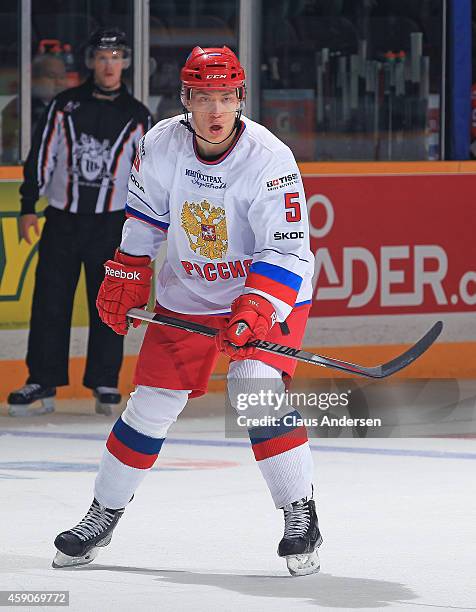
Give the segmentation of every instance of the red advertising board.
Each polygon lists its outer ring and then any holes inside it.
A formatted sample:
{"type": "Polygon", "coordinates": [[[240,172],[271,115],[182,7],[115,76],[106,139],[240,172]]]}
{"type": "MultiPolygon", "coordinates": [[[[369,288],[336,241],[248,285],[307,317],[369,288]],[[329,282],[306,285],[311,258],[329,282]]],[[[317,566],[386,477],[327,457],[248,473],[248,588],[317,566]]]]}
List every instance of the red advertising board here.
{"type": "Polygon", "coordinates": [[[315,316],[336,316],[456,312],[468,312],[476,310],[476,175],[427,175],[397,176],[376,175],[372,176],[353,176],[303,177],[309,211],[312,249],[316,256],[316,283],[311,314],[315,316]]]}

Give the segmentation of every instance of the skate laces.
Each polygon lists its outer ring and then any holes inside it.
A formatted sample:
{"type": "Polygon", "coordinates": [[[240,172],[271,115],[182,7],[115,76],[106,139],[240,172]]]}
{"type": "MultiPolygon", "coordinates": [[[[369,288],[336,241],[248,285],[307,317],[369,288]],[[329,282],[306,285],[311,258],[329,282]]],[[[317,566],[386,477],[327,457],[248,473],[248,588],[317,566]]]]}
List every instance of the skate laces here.
{"type": "Polygon", "coordinates": [[[310,514],[307,500],[302,500],[283,507],[284,513],[285,525],[284,538],[295,538],[304,536],[309,528],[310,522],[310,514]]]}
{"type": "Polygon", "coordinates": [[[108,528],[111,524],[113,522],[116,511],[101,507],[95,500],[85,516],[78,525],[71,529],[70,531],[76,535],[82,540],[87,540],[87,539],[101,534],[101,532],[108,528]]]}
{"type": "Polygon", "coordinates": [[[42,385],[35,383],[30,383],[26,384],[20,389],[17,392],[27,396],[31,393],[33,393],[42,389],[42,385]]]}

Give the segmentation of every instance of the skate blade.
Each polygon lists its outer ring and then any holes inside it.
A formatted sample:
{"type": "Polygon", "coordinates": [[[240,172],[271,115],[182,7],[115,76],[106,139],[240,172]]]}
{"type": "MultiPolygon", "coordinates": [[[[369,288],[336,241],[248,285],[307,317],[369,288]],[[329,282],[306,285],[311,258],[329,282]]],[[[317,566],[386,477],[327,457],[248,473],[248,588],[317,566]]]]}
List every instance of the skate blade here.
{"type": "Polygon", "coordinates": [[[311,553],[286,556],[286,561],[288,570],[292,576],[300,576],[318,573],[320,569],[320,562],[317,549],[311,553]]]}
{"type": "Polygon", "coordinates": [[[97,546],[84,555],[80,557],[74,557],[66,555],[58,550],[52,563],[52,567],[56,569],[60,568],[69,567],[75,567],[85,565],[91,563],[97,556],[99,552],[98,546],[97,546]]]}
{"type": "Polygon", "coordinates": [[[21,404],[9,405],[8,414],[13,417],[18,417],[39,416],[54,412],[55,408],[54,402],[54,398],[45,398],[40,400],[41,406],[36,408],[32,408],[31,405],[25,404],[21,404]]]}
{"type": "Polygon", "coordinates": [[[107,416],[111,416],[113,413],[113,406],[112,404],[108,404],[102,403],[98,400],[97,399],[95,406],[95,413],[107,416]]]}

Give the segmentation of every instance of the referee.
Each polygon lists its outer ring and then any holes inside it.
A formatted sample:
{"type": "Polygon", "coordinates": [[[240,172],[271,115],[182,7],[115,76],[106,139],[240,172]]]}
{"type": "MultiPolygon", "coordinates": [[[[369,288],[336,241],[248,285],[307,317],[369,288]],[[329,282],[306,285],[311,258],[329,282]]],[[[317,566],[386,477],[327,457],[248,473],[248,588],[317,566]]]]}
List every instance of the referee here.
{"type": "Polygon", "coordinates": [[[123,355],[123,336],[117,335],[99,319],[95,303],[98,291],[104,276],[103,262],[114,257],[115,246],[120,243],[130,170],[141,138],[151,126],[151,115],[146,107],[129,94],[122,80],[122,71],[130,65],[131,57],[125,34],[114,28],[104,28],[91,35],[86,52],[86,64],[91,74],[84,84],[61,93],[52,100],[35,131],[32,146],[24,167],[24,181],[21,187],[20,237],[31,244],[30,229],[39,235],[39,225],[35,205],[40,196],[46,196],[48,203],[45,213],[46,220],[40,240],[26,362],[29,372],[26,384],[8,396],[10,416],[20,416],[53,411],[56,387],[68,384],[69,343],[74,296],[83,263],[85,269],[89,314],[89,336],[83,384],[92,390],[96,400],[96,413],[111,414],[111,405],[119,403],[121,398],[117,388],[119,372],[123,355]],[[30,408],[40,399],[42,408],[30,408]]]}

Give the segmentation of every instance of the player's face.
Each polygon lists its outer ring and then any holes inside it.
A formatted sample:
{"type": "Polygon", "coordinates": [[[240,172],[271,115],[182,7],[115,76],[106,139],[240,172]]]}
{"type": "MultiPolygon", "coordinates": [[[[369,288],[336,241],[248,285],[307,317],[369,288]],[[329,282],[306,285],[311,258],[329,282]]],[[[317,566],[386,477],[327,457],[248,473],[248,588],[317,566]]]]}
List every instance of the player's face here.
{"type": "Polygon", "coordinates": [[[232,132],[237,112],[240,107],[240,101],[237,96],[236,90],[231,88],[223,90],[192,90],[191,98],[188,105],[193,117],[195,130],[200,135],[210,141],[219,143],[232,132]]]}
{"type": "Polygon", "coordinates": [[[123,67],[123,50],[105,50],[97,50],[94,55],[93,63],[94,77],[97,84],[102,88],[106,90],[112,90],[116,89],[120,86],[123,67]]]}

